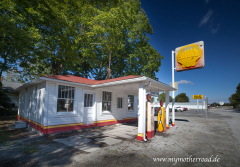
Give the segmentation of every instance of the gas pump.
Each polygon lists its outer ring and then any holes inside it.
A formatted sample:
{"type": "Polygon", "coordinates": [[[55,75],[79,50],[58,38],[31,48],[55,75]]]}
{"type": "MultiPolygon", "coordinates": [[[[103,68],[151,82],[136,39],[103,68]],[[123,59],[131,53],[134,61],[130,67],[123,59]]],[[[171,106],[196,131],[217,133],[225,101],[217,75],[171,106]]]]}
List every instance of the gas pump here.
{"type": "Polygon", "coordinates": [[[151,138],[155,136],[154,123],[154,105],[152,103],[148,102],[146,102],[146,119],[147,117],[146,121],[147,120],[146,124],[147,134],[147,138],[151,138]]]}
{"type": "Polygon", "coordinates": [[[161,107],[159,107],[158,112],[158,131],[161,132],[166,132],[166,112],[165,107],[163,107],[162,108],[163,102],[161,99],[160,104],[161,107]]]}

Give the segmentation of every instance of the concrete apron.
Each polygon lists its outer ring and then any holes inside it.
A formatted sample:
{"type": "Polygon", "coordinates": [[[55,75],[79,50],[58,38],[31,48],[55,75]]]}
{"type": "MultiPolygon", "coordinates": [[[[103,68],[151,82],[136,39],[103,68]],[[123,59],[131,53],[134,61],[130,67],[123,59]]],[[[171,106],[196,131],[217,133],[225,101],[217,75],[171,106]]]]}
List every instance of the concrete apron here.
{"type": "Polygon", "coordinates": [[[54,141],[70,146],[74,147],[80,150],[88,152],[92,152],[101,149],[101,147],[114,145],[119,143],[127,139],[136,139],[137,134],[138,130],[137,123],[136,124],[124,125],[120,125],[112,128],[108,130],[104,130],[97,132],[92,132],[84,133],[80,135],[71,136],[67,138],[57,139],[54,140],[54,141]]]}

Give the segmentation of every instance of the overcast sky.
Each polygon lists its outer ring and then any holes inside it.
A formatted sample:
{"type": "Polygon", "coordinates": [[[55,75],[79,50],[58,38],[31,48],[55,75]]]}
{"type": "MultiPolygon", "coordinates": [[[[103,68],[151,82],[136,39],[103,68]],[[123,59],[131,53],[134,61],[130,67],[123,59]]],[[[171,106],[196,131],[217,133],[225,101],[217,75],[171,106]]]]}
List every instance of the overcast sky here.
{"type": "Polygon", "coordinates": [[[200,41],[204,41],[205,57],[205,68],[179,72],[175,72],[175,81],[179,81],[178,90],[176,94],[187,93],[193,103],[192,95],[202,94],[208,97],[210,102],[229,102],[228,97],[235,92],[237,86],[240,81],[240,9],[240,1],[234,0],[150,0],[141,0],[141,6],[145,11],[153,28],[154,34],[148,37],[151,37],[150,43],[164,58],[157,76],[161,82],[168,84],[172,81],[172,68],[171,51],[178,47],[200,41]]]}

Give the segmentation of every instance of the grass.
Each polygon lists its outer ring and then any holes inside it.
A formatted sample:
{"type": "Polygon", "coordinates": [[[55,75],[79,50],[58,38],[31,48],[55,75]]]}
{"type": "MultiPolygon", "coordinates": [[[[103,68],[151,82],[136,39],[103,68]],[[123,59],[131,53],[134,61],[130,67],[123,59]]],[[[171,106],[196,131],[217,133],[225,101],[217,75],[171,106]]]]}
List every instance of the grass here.
{"type": "Polygon", "coordinates": [[[31,154],[39,151],[39,149],[34,147],[25,147],[21,149],[25,154],[31,154]]]}
{"type": "Polygon", "coordinates": [[[10,130],[7,128],[7,124],[9,124],[13,121],[17,121],[17,115],[13,116],[3,117],[0,117],[0,144],[4,143],[14,138],[16,138],[14,137],[20,133],[21,132],[14,130],[10,130]]]}

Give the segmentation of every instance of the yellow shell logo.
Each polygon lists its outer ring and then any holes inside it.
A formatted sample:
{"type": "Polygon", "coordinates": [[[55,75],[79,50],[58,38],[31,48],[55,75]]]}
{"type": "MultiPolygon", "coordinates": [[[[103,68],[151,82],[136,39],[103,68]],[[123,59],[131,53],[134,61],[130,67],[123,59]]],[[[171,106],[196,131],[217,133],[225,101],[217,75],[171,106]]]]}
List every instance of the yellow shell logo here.
{"type": "Polygon", "coordinates": [[[196,64],[201,57],[202,55],[202,51],[199,47],[199,46],[195,44],[190,44],[192,45],[188,45],[181,48],[178,52],[176,58],[178,63],[181,64],[182,68],[186,68],[196,66],[196,64]]]}

